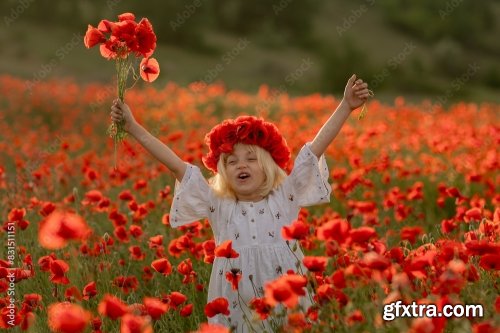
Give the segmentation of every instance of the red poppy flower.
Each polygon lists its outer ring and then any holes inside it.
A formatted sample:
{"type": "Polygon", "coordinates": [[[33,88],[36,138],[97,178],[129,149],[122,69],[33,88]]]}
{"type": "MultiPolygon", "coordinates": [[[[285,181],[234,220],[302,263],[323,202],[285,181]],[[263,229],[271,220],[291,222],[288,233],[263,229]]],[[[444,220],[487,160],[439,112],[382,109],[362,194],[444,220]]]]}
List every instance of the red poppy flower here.
{"type": "Polygon", "coordinates": [[[0,267],[0,279],[4,279],[8,280],[7,277],[11,277],[10,273],[11,274],[13,274],[14,278],[14,282],[16,283],[22,280],[27,279],[33,276],[34,275],[34,271],[20,268],[11,268],[9,269],[5,267],[0,267]]]}
{"type": "Polygon", "coordinates": [[[291,289],[289,285],[286,281],[282,280],[277,280],[273,282],[266,285],[265,294],[266,300],[272,307],[279,303],[284,303],[287,307],[291,308],[295,307],[298,303],[298,297],[291,289]]]}
{"type": "Polygon", "coordinates": [[[153,333],[153,329],[150,321],[148,317],[138,316],[131,314],[125,314],[121,320],[120,329],[120,333],[153,333]]]}
{"type": "Polygon", "coordinates": [[[41,309],[42,296],[40,294],[34,293],[32,294],[25,294],[23,300],[23,308],[27,311],[34,311],[34,310],[39,308],[41,309]]]}
{"type": "Polygon", "coordinates": [[[156,47],[156,43],[157,39],[151,24],[147,18],[143,18],[138,24],[135,30],[136,38],[137,42],[137,46],[135,50],[138,54],[138,56],[141,55],[146,58],[150,57],[153,53],[156,47]]]}
{"type": "Polygon", "coordinates": [[[342,244],[345,242],[350,230],[350,224],[346,221],[342,219],[334,219],[327,222],[319,227],[317,233],[317,238],[320,240],[324,240],[328,241],[331,240],[335,240],[337,243],[342,244]]]}
{"type": "Polygon", "coordinates": [[[349,233],[351,240],[355,243],[365,243],[372,238],[376,237],[377,235],[375,229],[371,227],[360,227],[356,229],[351,229],[349,233]]]}
{"type": "Polygon", "coordinates": [[[143,80],[147,82],[152,82],[156,80],[159,75],[160,71],[159,65],[158,61],[154,58],[147,57],[149,58],[143,58],[143,59],[140,64],[140,75],[143,80]]]}
{"type": "Polygon", "coordinates": [[[38,261],[38,264],[40,268],[40,270],[47,272],[50,271],[50,265],[52,261],[56,259],[56,256],[53,254],[50,255],[41,257],[38,261]]]}
{"type": "Polygon", "coordinates": [[[168,302],[171,306],[175,308],[186,301],[187,299],[187,297],[183,294],[179,292],[175,291],[166,296],[168,302]]]}
{"type": "Polygon", "coordinates": [[[135,238],[136,238],[140,237],[143,233],[141,226],[135,225],[131,225],[129,229],[130,234],[135,238]]]}
{"type": "Polygon", "coordinates": [[[195,271],[193,271],[191,259],[187,258],[188,259],[183,260],[177,267],[178,272],[184,276],[182,283],[186,284],[194,281],[197,275],[195,271]]]}
{"type": "Polygon", "coordinates": [[[251,300],[249,304],[250,308],[254,310],[258,314],[261,319],[262,320],[263,320],[267,319],[269,315],[270,315],[272,310],[272,306],[271,305],[267,303],[265,298],[255,298],[251,300]]]}
{"type": "Polygon", "coordinates": [[[12,222],[20,220],[24,218],[26,214],[26,209],[24,208],[14,208],[10,210],[7,217],[9,222],[10,221],[12,222]]]}
{"type": "Polygon", "coordinates": [[[97,295],[96,284],[93,280],[92,282],[91,282],[84,286],[83,291],[83,299],[88,300],[96,295],[97,295]]]}
{"type": "Polygon", "coordinates": [[[102,43],[106,41],[106,37],[104,36],[103,32],[89,24],[88,27],[87,31],[84,38],[84,44],[86,48],[90,48],[98,44],[102,43]]]}
{"type": "Polygon", "coordinates": [[[317,273],[321,273],[325,271],[328,261],[329,257],[313,256],[308,256],[304,257],[303,262],[304,265],[309,271],[317,273]]]}
{"type": "Polygon", "coordinates": [[[232,242],[231,240],[227,240],[222,243],[222,244],[215,248],[214,253],[216,257],[224,257],[229,259],[232,258],[237,258],[239,257],[239,253],[232,249],[232,242]]]}
{"type": "Polygon", "coordinates": [[[215,315],[222,314],[228,316],[230,313],[228,300],[226,298],[220,297],[219,297],[207,303],[205,307],[204,311],[207,317],[211,318],[215,316],[215,315]]]}
{"type": "Polygon", "coordinates": [[[116,38],[120,44],[120,48],[119,53],[123,51],[123,54],[118,54],[118,56],[126,57],[130,51],[136,49],[137,45],[136,35],[135,34],[135,30],[137,26],[137,22],[129,19],[125,19],[117,22],[113,25],[112,36],[116,38]]]}
{"type": "Polygon", "coordinates": [[[204,254],[204,262],[212,264],[215,258],[214,249],[215,251],[215,240],[214,242],[213,238],[202,243],[203,250],[204,254]]]}
{"type": "Polygon", "coordinates": [[[346,306],[349,301],[349,300],[346,294],[340,290],[334,288],[330,285],[325,284],[319,287],[318,286],[317,294],[319,298],[324,297],[323,301],[324,301],[328,300],[329,302],[334,299],[337,301],[340,306],[346,306]]]}
{"type": "Polygon", "coordinates": [[[120,45],[119,41],[118,40],[115,36],[111,36],[107,41],[102,44],[101,44],[99,49],[102,56],[108,60],[112,59],[116,59],[118,56],[118,49],[120,45]]]}
{"type": "Polygon", "coordinates": [[[141,249],[139,246],[130,246],[129,249],[129,251],[131,259],[139,261],[145,260],[144,259],[146,255],[141,249]]]}
{"type": "Polygon", "coordinates": [[[16,282],[33,277],[35,275],[34,271],[35,272],[33,268],[29,269],[17,268],[15,272],[16,280],[16,282]]]}
{"type": "Polygon", "coordinates": [[[8,277],[9,273],[9,269],[8,271],[9,266],[8,265],[6,266],[0,266],[0,279],[4,279],[4,278],[8,277]]]}
{"type": "Polygon", "coordinates": [[[384,270],[390,266],[391,264],[389,260],[385,257],[373,251],[364,254],[363,259],[362,257],[361,263],[365,266],[371,269],[378,270],[384,270]]]}
{"type": "Polygon", "coordinates": [[[446,234],[446,233],[450,233],[455,229],[456,229],[458,225],[457,225],[456,221],[452,218],[453,219],[446,219],[442,220],[441,225],[441,231],[446,234]]]}
{"type": "Polygon", "coordinates": [[[70,302],[75,300],[80,301],[82,300],[82,296],[80,292],[76,286],[71,286],[70,288],[66,289],[64,294],[66,301],[70,301],[70,302]]]}
{"type": "Polygon", "coordinates": [[[459,190],[455,187],[451,187],[446,189],[446,194],[447,194],[452,197],[459,198],[466,198],[460,194],[459,190]]]}
{"type": "Polygon", "coordinates": [[[494,323],[491,321],[486,321],[479,323],[475,323],[472,327],[472,333],[499,333],[498,326],[494,323]]]}
{"type": "Polygon", "coordinates": [[[121,13],[123,14],[118,15],[118,19],[120,22],[123,21],[129,20],[134,21],[135,19],[135,15],[133,13],[127,12],[125,13],[121,13]]]}
{"type": "Polygon", "coordinates": [[[199,326],[201,327],[196,331],[193,333],[230,333],[229,327],[228,329],[227,327],[217,324],[203,323],[199,326]]]}
{"type": "Polygon", "coordinates": [[[305,291],[304,289],[307,285],[307,280],[304,276],[292,273],[289,272],[288,274],[282,277],[281,278],[286,280],[294,292],[295,293],[300,296],[304,296],[305,295],[305,291]]]}
{"type": "Polygon", "coordinates": [[[161,218],[161,224],[168,226],[170,225],[170,214],[163,214],[163,216],[161,218]]]}
{"type": "Polygon", "coordinates": [[[97,317],[92,318],[91,325],[93,332],[91,333],[102,333],[101,329],[102,325],[102,320],[99,316],[95,316],[97,317]]]}
{"type": "Polygon", "coordinates": [[[6,260],[0,259],[0,267],[10,268],[8,267],[12,266],[12,264],[6,260]]]}
{"type": "Polygon", "coordinates": [[[500,255],[498,254],[492,254],[489,253],[482,255],[480,260],[479,262],[479,266],[486,270],[500,270],[500,255]]]}
{"type": "MultiPolygon", "coordinates": [[[[18,225],[21,230],[25,230],[29,225],[29,221],[25,220],[24,218],[26,214],[26,209],[24,208],[13,208],[8,214],[8,222],[14,222],[18,225]]],[[[8,224],[7,221],[4,225],[3,230],[7,231],[8,224]]]]}
{"type": "Polygon", "coordinates": [[[48,308],[48,325],[52,331],[64,333],[79,333],[84,331],[90,322],[91,318],[91,313],[85,310],[78,305],[67,302],[51,304],[48,308]]]}
{"type": "Polygon", "coordinates": [[[238,284],[242,277],[241,270],[237,268],[232,268],[230,271],[226,272],[226,280],[231,283],[232,289],[233,290],[238,290],[238,284]]]}
{"type": "Polygon", "coordinates": [[[153,273],[150,267],[148,266],[144,266],[143,268],[143,272],[142,277],[143,281],[147,282],[153,279],[153,273]]]}
{"type": "Polygon", "coordinates": [[[154,260],[151,265],[152,268],[156,271],[160,273],[165,276],[169,275],[172,271],[172,266],[168,260],[167,258],[159,258],[161,259],[154,260]]]}
{"type": "Polygon", "coordinates": [[[193,310],[193,304],[186,304],[179,312],[180,316],[185,317],[187,317],[191,315],[193,310]]]}
{"type": "Polygon", "coordinates": [[[113,320],[120,318],[128,312],[128,308],[126,304],[122,302],[119,298],[109,294],[105,294],[98,306],[98,311],[100,315],[106,316],[113,320]]]}
{"type": "Polygon", "coordinates": [[[103,33],[111,33],[115,24],[115,23],[105,19],[100,21],[97,27],[97,29],[103,33]]]}
{"type": "Polygon", "coordinates": [[[482,220],[483,216],[482,212],[480,208],[475,207],[470,209],[465,212],[464,220],[469,223],[469,222],[474,221],[478,221],[478,222],[482,220]]]}
{"type": "Polygon", "coordinates": [[[146,307],[141,303],[133,303],[128,306],[128,313],[131,314],[141,316],[146,316],[148,315],[146,307]]]}
{"type": "Polygon", "coordinates": [[[417,182],[413,187],[408,190],[407,199],[410,200],[416,200],[423,199],[423,195],[422,188],[423,184],[421,182],[417,182]]]}
{"type": "Polygon", "coordinates": [[[66,272],[69,271],[69,266],[65,261],[61,260],[53,260],[50,264],[50,269],[51,273],[50,277],[50,281],[54,283],[55,284],[69,284],[69,280],[65,275],[66,272]]]}
{"type": "Polygon", "coordinates": [[[136,190],[139,190],[147,187],[147,180],[143,179],[138,179],[134,184],[133,188],[136,190]]]}
{"type": "Polygon", "coordinates": [[[138,281],[136,277],[134,276],[119,276],[113,279],[113,285],[120,288],[126,294],[137,289],[138,285],[138,281]]]}
{"type": "Polygon", "coordinates": [[[96,204],[104,198],[104,196],[101,191],[97,190],[91,190],[85,193],[85,197],[82,201],[82,204],[87,205],[92,204],[96,204]]]}
{"type": "Polygon", "coordinates": [[[403,227],[400,232],[401,241],[402,240],[407,240],[412,244],[414,244],[418,236],[423,233],[423,229],[421,227],[415,226],[417,227],[403,227]]]}
{"type": "Polygon", "coordinates": [[[163,235],[157,235],[149,238],[149,240],[148,245],[150,249],[161,247],[163,243],[163,235]]]}
{"type": "Polygon", "coordinates": [[[159,195],[161,199],[165,199],[169,197],[168,196],[171,192],[171,187],[172,186],[169,185],[165,186],[165,188],[159,191],[159,195]]]}
{"type": "Polygon", "coordinates": [[[167,304],[163,303],[162,301],[157,298],[149,297],[145,297],[143,303],[145,307],[148,314],[149,315],[150,315],[153,320],[158,320],[161,316],[167,312],[169,308],[167,304]]]}
{"type": "Polygon", "coordinates": [[[304,239],[309,235],[310,231],[309,227],[307,224],[300,220],[295,220],[290,226],[286,226],[282,227],[282,237],[286,240],[300,240],[304,239]]]}
{"type": "Polygon", "coordinates": [[[14,304],[12,308],[8,308],[7,306],[3,306],[0,310],[0,328],[10,329],[11,327],[19,325],[22,321],[22,317],[19,310],[18,309],[14,304]]]}
{"type": "Polygon", "coordinates": [[[118,197],[121,200],[125,201],[129,201],[134,200],[134,197],[130,191],[131,190],[125,190],[121,191],[118,197]]]}
{"type": "Polygon", "coordinates": [[[121,225],[119,226],[114,228],[114,235],[123,243],[128,243],[130,240],[127,231],[123,225],[121,225]]]}
{"type": "Polygon", "coordinates": [[[127,219],[125,215],[120,213],[116,208],[109,213],[108,217],[112,222],[114,227],[118,227],[119,226],[124,225],[127,223],[127,219]]]}
{"type": "Polygon", "coordinates": [[[34,323],[36,319],[36,315],[32,312],[26,312],[24,315],[20,324],[21,330],[26,331],[28,331],[30,328],[34,323]]]}
{"type": "Polygon", "coordinates": [[[328,278],[328,282],[333,283],[334,286],[339,289],[342,289],[346,287],[345,273],[344,272],[342,269],[339,269],[332,273],[332,275],[328,278]]]}
{"type": "Polygon", "coordinates": [[[495,254],[500,253],[500,244],[494,243],[492,243],[485,239],[481,240],[473,240],[465,242],[465,245],[467,249],[467,253],[470,255],[481,255],[489,253],[491,254],[495,254]]]}
{"type": "Polygon", "coordinates": [[[65,247],[68,241],[73,240],[83,240],[87,238],[91,232],[91,230],[83,218],[75,213],[64,211],[54,211],[41,222],[39,226],[38,238],[40,245],[48,249],[59,249],[65,247]]]}
{"type": "Polygon", "coordinates": [[[334,298],[335,294],[335,288],[330,284],[324,283],[326,284],[323,284],[317,288],[315,297],[317,300],[319,304],[325,304],[329,302],[334,298]]]}
{"type": "Polygon", "coordinates": [[[190,236],[186,235],[184,235],[176,239],[172,239],[168,247],[169,254],[176,257],[179,257],[182,252],[189,249],[193,248],[195,245],[193,241],[190,236]]]}
{"type": "Polygon", "coordinates": [[[266,284],[265,289],[265,296],[266,300],[272,307],[279,303],[283,303],[286,307],[290,308],[294,308],[298,303],[298,297],[306,294],[303,288],[307,285],[307,280],[305,277],[294,274],[283,276],[271,282],[266,284]]]}
{"type": "Polygon", "coordinates": [[[407,259],[407,263],[404,266],[405,271],[410,274],[418,278],[425,278],[427,275],[427,268],[433,265],[436,255],[436,251],[430,250],[425,253],[414,257],[410,259],[407,259]]]}
{"type": "Polygon", "coordinates": [[[299,313],[292,313],[288,315],[286,328],[291,328],[293,332],[295,330],[301,332],[305,330],[309,330],[311,328],[311,324],[306,321],[305,314],[301,312],[297,312],[299,313]]]}

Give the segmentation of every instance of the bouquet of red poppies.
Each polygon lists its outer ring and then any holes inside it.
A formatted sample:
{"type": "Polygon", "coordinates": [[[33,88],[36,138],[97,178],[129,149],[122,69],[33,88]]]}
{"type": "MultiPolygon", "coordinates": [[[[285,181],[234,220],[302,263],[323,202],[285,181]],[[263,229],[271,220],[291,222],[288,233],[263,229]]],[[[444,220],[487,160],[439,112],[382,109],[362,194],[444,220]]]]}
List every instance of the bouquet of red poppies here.
{"type": "MultiPolygon", "coordinates": [[[[138,22],[135,21],[135,15],[131,13],[124,13],[118,16],[118,21],[114,22],[107,20],[101,20],[96,28],[89,24],[84,39],[84,43],[87,48],[100,44],[100,53],[106,59],[115,61],[117,74],[117,90],[118,96],[123,102],[125,92],[127,85],[129,74],[133,73],[134,81],[132,85],[138,80],[138,76],[135,70],[134,65],[135,60],[142,58],[139,67],[140,78],[148,82],[153,82],[158,76],[160,71],[158,61],[151,57],[156,47],[156,37],[151,24],[147,18],[143,18],[138,22]]],[[[114,139],[115,147],[115,168],[116,166],[116,152],[117,144],[125,138],[126,134],[123,121],[118,123],[112,123],[108,129],[108,134],[114,139]]]]}

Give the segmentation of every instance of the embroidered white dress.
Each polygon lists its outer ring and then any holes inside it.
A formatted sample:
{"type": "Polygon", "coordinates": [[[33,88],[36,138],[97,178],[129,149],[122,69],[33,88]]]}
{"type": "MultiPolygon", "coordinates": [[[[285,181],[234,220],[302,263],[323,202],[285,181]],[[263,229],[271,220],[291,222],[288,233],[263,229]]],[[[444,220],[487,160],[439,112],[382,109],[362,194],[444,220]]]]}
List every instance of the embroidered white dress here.
{"type": "MultiPolygon", "coordinates": [[[[265,283],[273,280],[290,270],[297,270],[297,260],[290,249],[294,246],[292,241],[288,247],[282,236],[281,229],[297,219],[300,207],[329,202],[331,187],[328,182],[329,172],[323,155],[319,160],[312,152],[307,143],[301,150],[295,160],[293,169],[278,188],[274,190],[263,200],[256,202],[246,202],[217,197],[196,166],[189,164],[182,181],[176,183],[173,201],[170,214],[170,222],[173,227],[179,227],[207,217],[210,222],[215,240],[216,246],[227,240],[232,240],[233,249],[239,253],[239,257],[234,259],[216,258],[213,264],[208,291],[208,302],[218,297],[224,297],[229,301],[230,318],[220,315],[207,319],[212,323],[216,323],[236,328],[235,332],[258,332],[268,327],[269,323],[256,320],[246,305],[253,298],[263,296],[265,283]],[[240,269],[242,274],[238,287],[241,298],[238,300],[238,293],[232,289],[231,283],[226,280],[226,273],[233,268],[240,269]],[[244,315],[251,321],[253,330],[245,323],[244,315]]],[[[303,254],[300,247],[294,253],[302,262],[303,254]]],[[[301,297],[301,305],[309,305],[307,297],[301,297]]]]}

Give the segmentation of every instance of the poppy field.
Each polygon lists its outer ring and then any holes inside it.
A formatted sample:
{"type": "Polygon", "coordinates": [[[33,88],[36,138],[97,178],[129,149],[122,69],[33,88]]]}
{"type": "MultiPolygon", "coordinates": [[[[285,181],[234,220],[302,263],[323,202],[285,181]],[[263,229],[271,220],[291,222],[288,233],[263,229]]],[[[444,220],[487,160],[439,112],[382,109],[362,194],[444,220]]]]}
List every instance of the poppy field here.
{"type": "MultiPolygon", "coordinates": [[[[276,331],[303,332],[499,332],[500,320],[500,175],[498,105],[459,103],[445,107],[427,102],[414,105],[399,97],[389,106],[375,99],[369,100],[365,117],[359,121],[355,110],[326,152],[333,192],[330,203],[302,209],[299,219],[282,231],[286,239],[299,241],[306,256],[303,263],[310,270],[305,274],[286,274],[266,286],[265,295],[251,303],[255,319],[275,318],[280,324],[276,331]],[[439,310],[446,304],[482,304],[483,316],[383,319],[383,305],[399,300],[405,303],[436,304],[439,310]],[[307,312],[297,307],[297,299],[306,288],[313,292],[314,304],[307,312]],[[280,304],[290,312],[286,319],[278,309],[280,304]]],[[[0,75],[0,211],[1,215],[0,280],[0,327],[16,332],[230,332],[226,328],[207,325],[207,316],[230,311],[230,306],[222,300],[207,305],[206,296],[213,257],[231,255],[230,247],[216,247],[207,220],[174,230],[168,224],[175,182],[173,175],[129,136],[118,146],[116,169],[114,162],[114,142],[107,134],[110,106],[116,95],[115,85],[81,84],[68,79],[49,80],[27,87],[22,79],[0,75]]],[[[199,165],[207,177],[211,175],[202,165],[205,134],[222,120],[244,114],[258,115],[277,124],[295,156],[304,143],[311,140],[340,100],[319,94],[295,97],[262,85],[256,94],[228,90],[221,84],[193,83],[185,88],[169,82],[165,87],[139,85],[124,95],[138,122],[188,162],[199,165]]],[[[224,278],[237,289],[239,279],[228,271],[224,278]]]]}

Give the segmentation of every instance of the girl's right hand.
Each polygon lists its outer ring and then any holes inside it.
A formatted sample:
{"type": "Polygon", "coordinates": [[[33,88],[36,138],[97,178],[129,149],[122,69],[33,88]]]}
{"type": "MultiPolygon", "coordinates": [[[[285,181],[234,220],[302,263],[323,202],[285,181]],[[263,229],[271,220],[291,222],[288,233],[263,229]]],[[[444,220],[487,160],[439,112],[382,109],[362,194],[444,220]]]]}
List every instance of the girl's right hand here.
{"type": "Polygon", "coordinates": [[[125,131],[129,132],[132,126],[136,121],[128,105],[124,103],[119,99],[115,99],[111,107],[111,111],[110,115],[113,122],[119,122],[124,119],[124,127],[125,131]]]}

